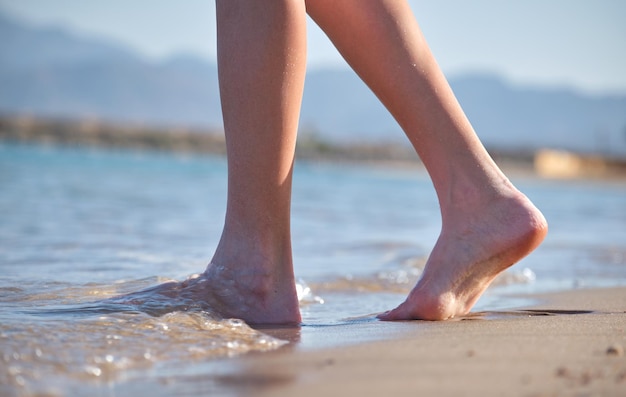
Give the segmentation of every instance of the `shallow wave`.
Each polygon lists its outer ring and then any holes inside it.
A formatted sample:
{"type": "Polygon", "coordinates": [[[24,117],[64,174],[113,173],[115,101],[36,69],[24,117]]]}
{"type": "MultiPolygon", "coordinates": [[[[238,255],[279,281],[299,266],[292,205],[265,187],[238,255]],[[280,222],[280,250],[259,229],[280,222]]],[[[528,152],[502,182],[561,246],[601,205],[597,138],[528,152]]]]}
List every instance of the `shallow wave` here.
{"type": "MultiPolygon", "coordinates": [[[[167,284],[168,280],[155,277],[144,279],[124,281],[106,285],[91,283],[81,285],[66,283],[23,283],[19,286],[0,286],[0,300],[3,304],[0,310],[0,337],[1,355],[0,383],[9,390],[29,394],[44,393],[51,384],[51,379],[66,386],[68,382],[104,382],[131,378],[152,367],[176,367],[195,362],[233,356],[254,351],[260,352],[278,349],[289,342],[252,328],[240,320],[221,318],[205,306],[199,306],[184,297],[173,297],[159,293],[159,286],[167,284]]],[[[337,304],[345,305],[346,299],[359,292],[368,292],[374,299],[390,293],[407,293],[421,275],[424,259],[405,260],[400,266],[370,275],[334,277],[308,284],[300,279],[297,285],[298,297],[305,312],[315,306],[314,317],[322,310],[338,311],[337,304]],[[319,305],[325,304],[328,297],[330,306],[324,309],[319,305]]],[[[506,284],[532,281],[534,274],[528,269],[518,273],[508,272],[498,278],[495,284],[506,284]]],[[[313,316],[306,325],[315,325],[313,316]]],[[[350,299],[364,305],[362,299],[350,299]]]]}
{"type": "Polygon", "coordinates": [[[68,380],[87,381],[105,381],[131,377],[134,371],[165,363],[173,365],[221,357],[228,357],[252,351],[265,351],[275,349],[287,343],[264,334],[249,327],[239,319],[217,320],[198,312],[172,312],[159,317],[154,317],[140,313],[118,313],[71,321],[56,319],[16,324],[1,324],[0,329],[0,340],[2,344],[2,358],[4,371],[0,371],[0,383],[17,387],[36,388],[60,376],[68,380]]]}
{"type": "MultiPolygon", "coordinates": [[[[94,295],[108,297],[118,290],[127,291],[127,285],[119,285],[115,288],[93,284],[80,286],[70,285],[61,286],[56,284],[48,290],[33,290],[34,285],[2,288],[0,294],[4,303],[11,303],[2,309],[0,328],[1,363],[0,384],[15,394],[29,394],[44,393],[56,382],[106,382],[116,379],[133,377],[136,371],[163,365],[173,366],[237,355],[253,351],[265,351],[277,349],[287,343],[250,327],[241,320],[220,318],[208,311],[187,307],[177,302],[167,305],[164,299],[144,293],[145,302],[141,304],[125,304],[114,299],[93,300],[94,295]],[[75,297],[80,303],[67,304],[69,295],[75,297]]],[[[132,286],[145,285],[144,282],[131,281],[132,286]]]]}

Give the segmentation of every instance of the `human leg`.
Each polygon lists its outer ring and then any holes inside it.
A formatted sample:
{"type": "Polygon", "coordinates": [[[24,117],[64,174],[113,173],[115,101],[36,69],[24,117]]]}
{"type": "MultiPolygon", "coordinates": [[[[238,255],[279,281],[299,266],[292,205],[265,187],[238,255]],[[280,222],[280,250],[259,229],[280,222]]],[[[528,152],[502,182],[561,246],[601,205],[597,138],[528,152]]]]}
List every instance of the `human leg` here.
{"type": "Polygon", "coordinates": [[[442,219],[441,234],[428,260],[422,276],[405,301],[397,308],[380,317],[389,320],[418,318],[438,320],[466,314],[496,276],[536,248],[547,234],[547,224],[542,215],[526,197],[514,187],[493,161],[476,135],[437,64],[406,2],[397,0],[308,0],[306,4],[308,13],[328,35],[347,61],[378,97],[396,119],[415,148],[430,174],[439,200],[442,219]]]}
{"type": "Polygon", "coordinates": [[[201,300],[205,299],[225,316],[237,317],[252,323],[300,323],[300,318],[293,271],[290,235],[290,211],[292,170],[298,121],[304,81],[306,54],[306,16],[303,2],[299,0],[245,1],[217,0],[218,62],[221,100],[226,138],[228,165],[228,194],[225,224],[221,238],[211,262],[202,276],[201,300]]]}

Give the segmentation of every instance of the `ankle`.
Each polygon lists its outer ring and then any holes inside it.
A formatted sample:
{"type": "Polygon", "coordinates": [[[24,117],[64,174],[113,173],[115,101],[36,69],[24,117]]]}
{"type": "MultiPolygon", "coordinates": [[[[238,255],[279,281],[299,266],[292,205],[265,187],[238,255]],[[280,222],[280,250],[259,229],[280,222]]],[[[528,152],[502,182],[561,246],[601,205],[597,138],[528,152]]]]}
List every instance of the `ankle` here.
{"type": "Polygon", "coordinates": [[[289,227],[280,230],[270,229],[255,231],[251,229],[231,227],[226,225],[212,260],[214,264],[226,267],[235,266],[250,273],[265,274],[270,274],[292,269],[292,254],[289,227]]]}
{"type": "Polygon", "coordinates": [[[450,183],[448,187],[438,192],[439,201],[442,214],[445,223],[446,218],[450,218],[454,219],[458,215],[472,213],[483,210],[495,204],[519,195],[524,196],[504,177],[500,178],[477,182],[467,179],[457,178],[450,183]]]}
{"type": "Polygon", "coordinates": [[[268,298],[272,291],[287,290],[295,287],[291,247],[289,238],[274,238],[269,234],[265,236],[253,233],[238,235],[225,231],[212,259],[205,272],[208,277],[223,280],[232,280],[260,299],[268,298]]]}

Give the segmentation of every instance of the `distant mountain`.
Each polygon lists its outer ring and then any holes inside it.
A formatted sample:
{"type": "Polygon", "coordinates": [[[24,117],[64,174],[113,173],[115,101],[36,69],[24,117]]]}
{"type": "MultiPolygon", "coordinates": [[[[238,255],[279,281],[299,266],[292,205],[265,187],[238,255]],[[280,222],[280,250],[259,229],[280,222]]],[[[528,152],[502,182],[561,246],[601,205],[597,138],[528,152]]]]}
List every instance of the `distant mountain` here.
{"type": "Polygon", "coordinates": [[[619,154],[626,155],[626,94],[619,96],[595,96],[585,95],[566,88],[546,88],[514,87],[499,79],[492,76],[479,76],[475,75],[454,79],[452,85],[459,100],[482,139],[493,146],[503,146],[534,147],[538,144],[545,147],[564,148],[584,152],[601,152],[605,154],[619,154]]]}
{"type": "MultiPolygon", "coordinates": [[[[178,57],[162,62],[147,61],[121,45],[108,41],[78,37],[60,28],[35,28],[0,14],[0,113],[26,113],[38,116],[88,117],[114,121],[222,128],[216,65],[193,57],[178,57]]],[[[591,96],[565,88],[552,89],[513,86],[497,76],[473,74],[451,78],[451,85],[477,131],[487,146],[503,149],[549,147],[626,156],[626,94],[617,96],[591,96]]],[[[404,140],[399,127],[372,94],[352,71],[343,70],[311,70],[307,75],[301,120],[302,133],[314,133],[326,139],[345,140],[404,140]]]]}
{"type": "Polygon", "coordinates": [[[9,19],[0,15],[0,111],[7,113],[16,112],[47,116],[91,117],[112,120],[156,124],[219,125],[221,117],[218,91],[216,66],[191,57],[180,57],[159,63],[147,61],[121,46],[100,40],[80,38],[58,28],[32,28],[9,19]]]}

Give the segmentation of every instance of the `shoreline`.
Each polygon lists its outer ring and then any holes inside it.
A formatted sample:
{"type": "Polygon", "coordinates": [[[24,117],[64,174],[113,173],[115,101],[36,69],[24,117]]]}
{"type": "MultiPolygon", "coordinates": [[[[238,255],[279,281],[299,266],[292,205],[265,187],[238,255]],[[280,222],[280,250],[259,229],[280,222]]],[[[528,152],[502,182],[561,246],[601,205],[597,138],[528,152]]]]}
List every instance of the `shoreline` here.
{"type": "MultiPolygon", "coordinates": [[[[322,349],[300,349],[296,341],[276,351],[251,354],[204,363],[190,364],[188,369],[161,378],[147,377],[131,379],[106,386],[110,393],[122,395],[142,391],[157,395],[213,395],[275,397],[298,395],[302,397],[391,395],[396,396],[432,395],[443,396],[474,395],[539,396],[620,396],[626,387],[626,311],[626,287],[573,290],[529,296],[540,300],[538,304],[524,308],[474,314],[464,319],[440,322],[414,321],[390,323],[355,323],[347,326],[342,332],[378,332],[378,340],[322,349]]],[[[299,332],[283,329],[266,332],[298,339],[309,337],[305,328],[299,332]]],[[[328,327],[321,332],[325,338],[333,338],[339,328],[328,327]]]]}
{"type": "Polygon", "coordinates": [[[260,396],[372,395],[376,394],[407,395],[508,395],[620,395],[626,387],[626,358],[623,351],[626,346],[626,287],[601,289],[575,290],[534,296],[542,302],[524,309],[492,312],[458,321],[438,322],[404,322],[405,330],[395,339],[317,351],[286,353],[277,352],[268,356],[244,357],[239,365],[243,370],[227,379],[241,385],[254,385],[260,396]]]}

